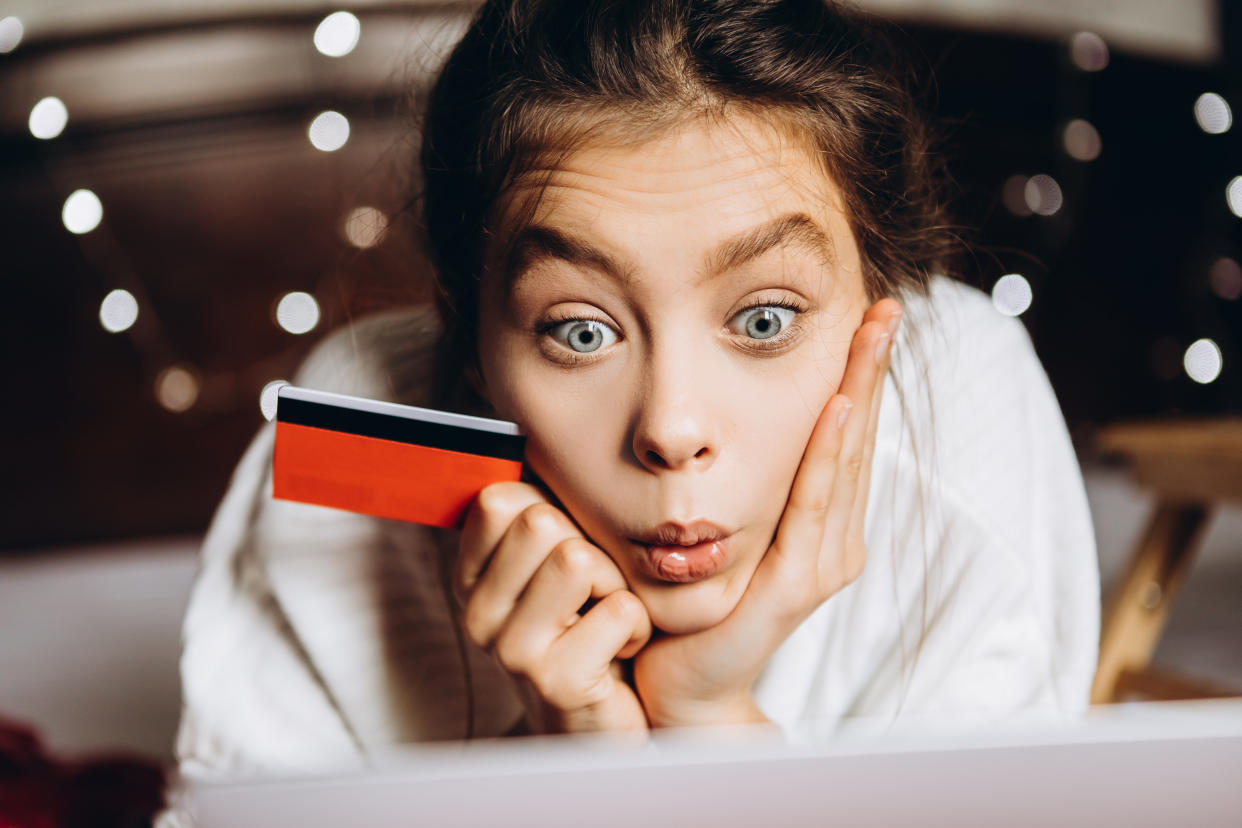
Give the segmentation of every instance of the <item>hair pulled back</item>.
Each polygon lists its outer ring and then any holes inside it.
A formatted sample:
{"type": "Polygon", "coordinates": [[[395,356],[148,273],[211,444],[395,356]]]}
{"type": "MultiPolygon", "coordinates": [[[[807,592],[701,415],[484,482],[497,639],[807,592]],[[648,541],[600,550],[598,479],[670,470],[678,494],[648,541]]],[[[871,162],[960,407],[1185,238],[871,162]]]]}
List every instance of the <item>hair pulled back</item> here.
{"type": "Polygon", "coordinates": [[[436,396],[439,402],[464,401],[463,367],[477,363],[477,318],[483,257],[494,207],[514,179],[551,148],[570,148],[600,127],[638,142],[701,115],[737,110],[796,133],[813,149],[840,190],[862,262],[864,286],[871,300],[908,291],[925,291],[932,272],[953,272],[961,244],[947,218],[948,179],[915,96],[913,68],[895,59],[897,40],[887,26],[861,12],[822,0],[487,0],[449,57],[431,91],[425,115],[421,155],[422,219],[426,247],[436,269],[438,305],[444,326],[437,357],[436,396]]]}

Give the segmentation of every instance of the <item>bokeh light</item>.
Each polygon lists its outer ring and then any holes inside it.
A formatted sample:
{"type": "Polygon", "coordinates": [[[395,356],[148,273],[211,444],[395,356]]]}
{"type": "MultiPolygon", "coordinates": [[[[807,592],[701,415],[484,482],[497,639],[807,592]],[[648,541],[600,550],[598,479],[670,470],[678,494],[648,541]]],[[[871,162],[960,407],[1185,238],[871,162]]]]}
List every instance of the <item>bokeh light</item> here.
{"type": "Polygon", "coordinates": [[[1218,345],[1210,339],[1204,338],[1198,340],[1187,348],[1183,360],[1183,366],[1188,376],[1193,380],[1201,384],[1207,384],[1213,382],[1220,374],[1223,364],[1222,353],[1218,345]]]}
{"type": "Polygon", "coordinates": [[[360,20],[348,11],[339,11],[328,15],[323,19],[316,29],[313,40],[316,48],[321,54],[331,57],[342,57],[353,51],[359,39],[360,33],[360,20]]]}
{"type": "Polygon", "coordinates": [[[1242,217],[1242,176],[1237,176],[1232,179],[1227,187],[1226,194],[1227,202],[1230,209],[1236,216],[1242,217]]]}
{"type": "Polygon", "coordinates": [[[310,142],[315,148],[325,152],[336,151],[345,145],[350,135],[350,125],[345,116],[338,112],[329,110],[320,114],[311,122],[308,132],[310,142]]]}
{"type": "Polygon", "coordinates": [[[56,97],[45,97],[37,103],[31,110],[28,123],[31,134],[37,138],[45,140],[51,139],[60,135],[66,126],[68,118],[67,109],[62,101],[56,97]]]}
{"type": "Polygon", "coordinates": [[[1098,132],[1090,122],[1082,119],[1075,119],[1068,123],[1063,132],[1063,145],[1067,154],[1074,159],[1085,162],[1095,160],[1100,154],[1102,145],[1098,132]]]}
{"type": "Polygon", "coordinates": [[[1002,200],[1007,209],[1016,216],[1031,216],[1031,210],[1026,202],[1025,190],[1028,180],[1027,175],[1015,174],[1007,178],[1002,190],[1002,200]]]}
{"type": "Polygon", "coordinates": [[[1232,301],[1242,298],[1242,268],[1236,260],[1228,257],[1223,257],[1214,262],[1209,272],[1209,281],[1213,292],[1221,298],[1232,301]]]}
{"type": "Polygon", "coordinates": [[[1093,72],[1103,70],[1109,64],[1109,51],[1106,43],[1100,36],[1092,32],[1083,31],[1077,33],[1071,38],[1070,47],[1071,58],[1074,64],[1082,71],[1093,72]]]}
{"type": "Polygon", "coordinates": [[[997,310],[1006,316],[1017,317],[1029,309],[1033,298],[1033,293],[1028,280],[1018,273],[1012,273],[1003,276],[996,282],[992,290],[992,301],[997,310]]]}
{"type": "Polygon", "coordinates": [[[21,41],[24,31],[23,25],[18,17],[9,16],[0,20],[0,53],[7,53],[13,51],[21,41]]]}
{"type": "Polygon", "coordinates": [[[1033,213],[1045,216],[1050,216],[1056,213],[1061,207],[1063,203],[1063,198],[1060,186],[1051,176],[1040,174],[1031,177],[1024,186],[1024,199],[1027,206],[1033,213]]]}
{"type": "Polygon", "coordinates": [[[113,333],[119,333],[129,329],[136,321],[139,314],[139,308],[136,298],[128,291],[121,289],[115,289],[107,294],[100,304],[99,315],[101,324],[106,331],[113,333]]]}
{"type": "Polygon", "coordinates": [[[1196,121],[1201,129],[1208,134],[1221,134],[1227,132],[1232,126],[1232,112],[1226,100],[1218,94],[1209,92],[1199,96],[1194,105],[1194,114],[1196,121]]]}
{"type": "Polygon", "coordinates": [[[166,409],[175,413],[181,413],[191,408],[199,397],[200,383],[196,373],[189,366],[173,365],[162,370],[157,377],[155,383],[155,395],[160,404],[166,409]]]}
{"type": "Polygon", "coordinates": [[[275,315],[278,325],[286,331],[295,334],[304,334],[314,329],[320,320],[320,309],[314,297],[307,293],[298,291],[285,294],[280,300],[276,308],[275,315]]]}
{"type": "Polygon", "coordinates": [[[76,234],[85,234],[95,229],[101,223],[103,212],[102,204],[94,192],[86,189],[79,189],[70,194],[64,203],[62,211],[62,222],[69,231],[76,234]]]}
{"type": "Polygon", "coordinates": [[[351,210],[345,217],[342,224],[342,232],[347,241],[354,246],[363,249],[370,248],[378,244],[382,239],[387,229],[387,219],[384,213],[375,207],[363,206],[351,210]]]}
{"type": "Polygon", "coordinates": [[[259,395],[259,408],[264,418],[269,421],[273,420],[276,416],[279,390],[282,386],[289,385],[289,381],[282,379],[278,379],[270,382],[265,385],[259,395]]]}

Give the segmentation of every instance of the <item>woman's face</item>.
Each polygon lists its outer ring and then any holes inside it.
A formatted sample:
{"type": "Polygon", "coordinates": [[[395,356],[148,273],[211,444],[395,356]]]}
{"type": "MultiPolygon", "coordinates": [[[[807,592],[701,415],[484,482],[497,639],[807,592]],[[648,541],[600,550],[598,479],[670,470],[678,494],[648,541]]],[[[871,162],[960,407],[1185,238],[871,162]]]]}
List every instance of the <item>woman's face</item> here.
{"type": "Polygon", "coordinates": [[[530,225],[520,230],[509,256],[496,243],[488,250],[480,308],[479,346],[484,392],[499,415],[517,422],[528,436],[527,461],[589,537],[613,558],[659,628],[672,634],[698,631],[718,623],[736,606],[774,536],[810,431],[827,399],[839,388],[850,341],[867,305],[857,249],[836,188],[805,148],[753,120],[737,118],[723,125],[700,122],[636,147],[586,146],[549,170],[534,170],[512,189],[502,204],[495,239],[508,241],[516,208],[536,195],[539,172],[551,176],[530,225]]]}

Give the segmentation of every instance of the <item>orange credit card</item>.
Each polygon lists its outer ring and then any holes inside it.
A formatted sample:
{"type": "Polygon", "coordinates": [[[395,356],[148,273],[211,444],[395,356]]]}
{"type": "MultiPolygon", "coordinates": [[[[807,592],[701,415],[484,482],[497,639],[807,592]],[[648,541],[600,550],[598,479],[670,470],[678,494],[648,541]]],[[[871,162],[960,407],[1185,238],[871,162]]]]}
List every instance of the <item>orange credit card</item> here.
{"type": "Polygon", "coordinates": [[[307,389],[285,385],[278,392],[273,470],[274,498],[331,507],[359,513],[446,528],[459,528],[471,503],[481,489],[493,482],[520,480],[525,440],[514,423],[307,389]]]}

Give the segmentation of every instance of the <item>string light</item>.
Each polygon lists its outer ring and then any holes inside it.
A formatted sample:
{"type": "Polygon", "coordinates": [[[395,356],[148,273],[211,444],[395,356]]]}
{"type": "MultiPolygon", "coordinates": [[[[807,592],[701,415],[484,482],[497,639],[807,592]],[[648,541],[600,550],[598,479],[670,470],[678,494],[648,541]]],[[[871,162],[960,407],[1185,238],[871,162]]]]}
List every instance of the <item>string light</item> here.
{"type": "Polygon", "coordinates": [[[339,11],[326,16],[317,27],[313,39],[314,45],[321,54],[331,57],[342,57],[353,51],[359,39],[360,33],[360,20],[354,15],[345,11],[339,11]]]}
{"type": "Polygon", "coordinates": [[[1024,189],[1024,197],[1027,207],[1034,213],[1045,216],[1050,216],[1058,212],[1064,202],[1060,185],[1050,176],[1041,174],[1033,176],[1027,180],[1024,189]]]}
{"type": "Polygon", "coordinates": [[[311,123],[308,130],[309,140],[315,148],[325,152],[336,151],[345,145],[350,135],[350,125],[345,116],[338,112],[329,110],[318,115],[311,123]]]}
{"type": "Polygon", "coordinates": [[[135,323],[139,313],[138,303],[133,295],[128,291],[121,289],[115,289],[106,295],[101,303],[99,313],[100,322],[105,330],[112,333],[119,333],[129,329],[135,323]]]}
{"type": "Polygon", "coordinates": [[[1002,276],[995,284],[992,290],[992,301],[997,310],[1006,316],[1017,317],[1029,309],[1033,298],[1033,293],[1029,282],[1021,274],[1013,273],[1002,276]]]}
{"type": "Polygon", "coordinates": [[[1213,382],[1220,374],[1223,364],[1222,353],[1217,344],[1211,339],[1204,338],[1196,341],[1187,348],[1183,360],[1183,366],[1188,376],[1197,383],[1206,384],[1213,382]]]}
{"type": "Polygon", "coordinates": [[[103,212],[102,204],[96,194],[87,189],[79,189],[70,194],[64,204],[62,211],[62,221],[67,230],[75,234],[85,234],[95,229],[101,223],[103,212]]]}
{"type": "Polygon", "coordinates": [[[173,365],[162,370],[155,380],[155,395],[160,404],[166,409],[175,413],[181,413],[192,407],[199,397],[200,382],[196,374],[189,366],[173,365]]]}
{"type": "Polygon", "coordinates": [[[0,19],[0,53],[8,53],[14,50],[23,38],[24,28],[19,18],[10,16],[0,19]]]}
{"type": "Polygon", "coordinates": [[[1075,34],[1071,40],[1070,48],[1072,61],[1081,71],[1092,72],[1100,71],[1107,67],[1109,60],[1109,51],[1106,43],[1100,36],[1092,32],[1083,31],[1075,34]]]}
{"type": "Polygon", "coordinates": [[[1215,262],[1210,269],[1209,278],[1210,284],[1213,290],[1220,298],[1231,301],[1242,298],[1242,266],[1232,258],[1222,257],[1215,262]]]}
{"type": "Polygon", "coordinates": [[[280,387],[290,384],[287,380],[280,379],[269,382],[265,385],[261,391],[259,397],[259,408],[264,418],[269,421],[273,420],[276,416],[278,399],[278,394],[280,387]]]}
{"type": "Polygon", "coordinates": [[[354,246],[363,249],[370,248],[378,244],[382,239],[387,229],[387,220],[384,213],[376,208],[367,206],[362,206],[351,210],[345,217],[342,223],[342,232],[347,241],[354,246]]]}
{"type": "Polygon", "coordinates": [[[1032,212],[1026,201],[1025,190],[1028,179],[1026,175],[1016,174],[1007,178],[1002,190],[1002,200],[1008,210],[1016,216],[1030,216],[1032,212]]]}
{"type": "Polygon", "coordinates": [[[293,334],[304,334],[315,328],[320,318],[320,309],[314,297],[304,292],[290,292],[281,298],[276,308],[275,315],[278,325],[286,331],[293,334]]]}
{"type": "Polygon", "coordinates": [[[1227,132],[1232,126],[1232,115],[1230,107],[1223,97],[1216,93],[1208,92],[1199,96],[1194,105],[1194,114],[1196,121],[1201,129],[1208,134],[1221,134],[1227,132]]]}
{"type": "Polygon", "coordinates": [[[1226,190],[1226,198],[1230,209],[1237,217],[1242,217],[1242,176],[1236,176],[1229,183],[1226,190]]]}
{"type": "Polygon", "coordinates": [[[67,124],[68,112],[63,102],[58,97],[45,97],[37,103],[31,110],[28,123],[30,132],[34,137],[45,140],[51,139],[60,135],[67,124]]]}
{"type": "Polygon", "coordinates": [[[1086,162],[1095,160],[1101,152],[1101,141],[1098,132],[1090,122],[1082,119],[1075,119],[1068,123],[1063,132],[1063,145],[1068,155],[1077,160],[1086,162]]]}

